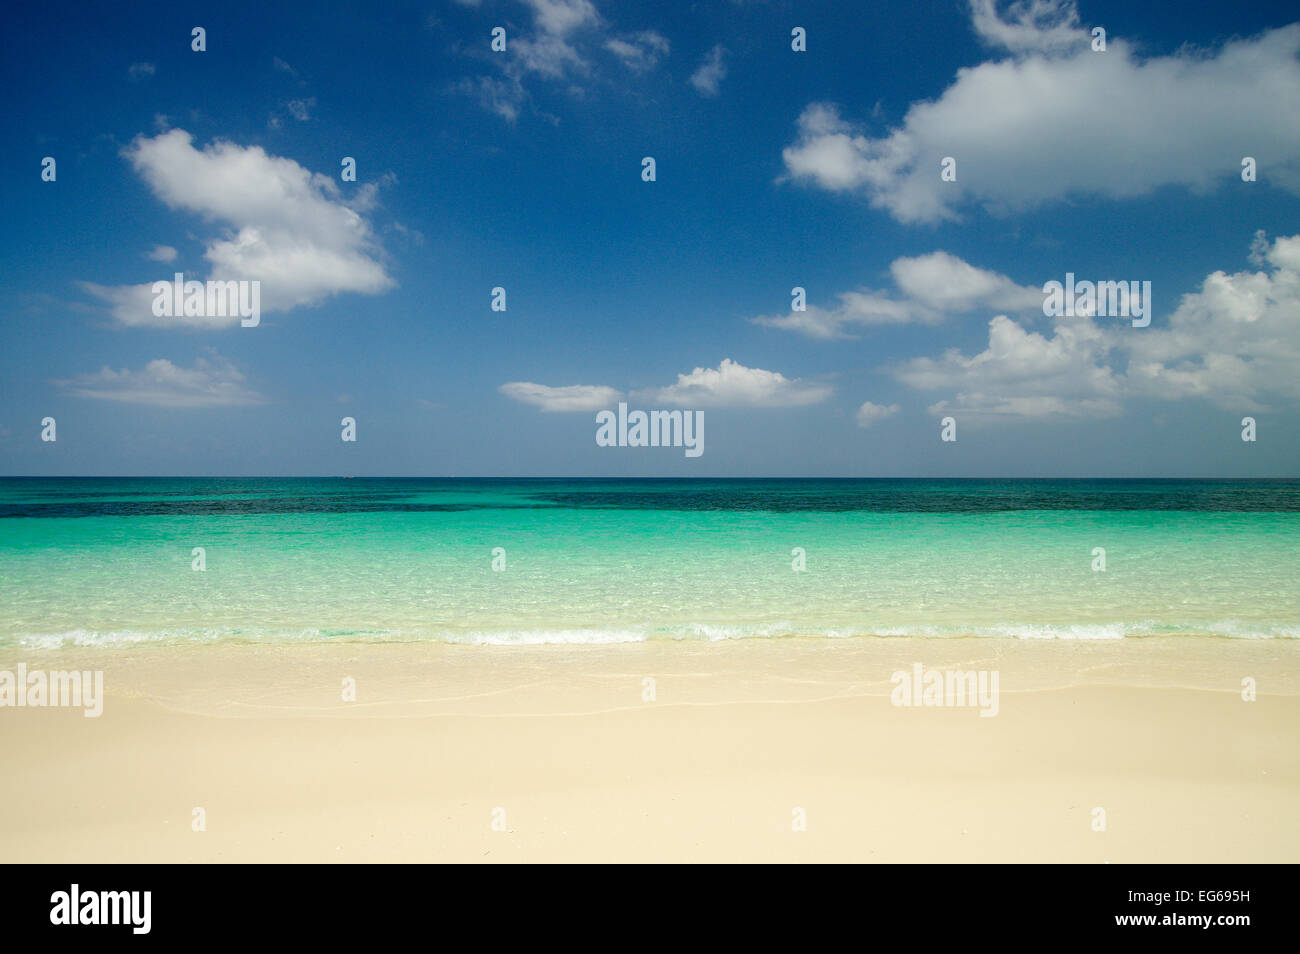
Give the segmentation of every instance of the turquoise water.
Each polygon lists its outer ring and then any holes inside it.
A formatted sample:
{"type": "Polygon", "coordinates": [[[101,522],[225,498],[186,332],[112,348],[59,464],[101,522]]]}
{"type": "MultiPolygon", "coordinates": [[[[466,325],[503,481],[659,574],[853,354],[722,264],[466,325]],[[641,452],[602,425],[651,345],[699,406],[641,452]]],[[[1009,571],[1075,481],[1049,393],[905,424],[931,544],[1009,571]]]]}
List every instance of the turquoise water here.
{"type": "Polygon", "coordinates": [[[1098,638],[1177,634],[1257,638],[1300,637],[1300,481],[533,480],[0,478],[0,645],[46,647],[163,641],[428,640],[474,643],[612,642],[654,639],[882,635],[1098,638]],[[794,547],[806,551],[806,571],[792,570],[794,547]],[[196,546],[205,550],[206,570],[191,569],[196,546]],[[1106,571],[1093,571],[1096,547],[1105,548],[1106,571]],[[504,549],[505,569],[493,570],[493,548],[504,549]]]}

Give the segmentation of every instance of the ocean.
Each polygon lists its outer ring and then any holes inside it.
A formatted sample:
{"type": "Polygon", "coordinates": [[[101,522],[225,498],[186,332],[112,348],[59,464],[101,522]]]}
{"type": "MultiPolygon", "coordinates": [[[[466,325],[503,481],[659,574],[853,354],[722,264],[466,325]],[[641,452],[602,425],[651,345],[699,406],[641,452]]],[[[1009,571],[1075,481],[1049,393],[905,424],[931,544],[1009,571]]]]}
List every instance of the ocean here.
{"type": "Polygon", "coordinates": [[[832,480],[185,478],[2,478],[0,482],[0,645],[32,649],[176,642],[435,641],[469,644],[609,643],[654,640],[882,636],[1107,639],[1153,636],[1289,638],[1300,637],[1300,480],[832,480]]]}

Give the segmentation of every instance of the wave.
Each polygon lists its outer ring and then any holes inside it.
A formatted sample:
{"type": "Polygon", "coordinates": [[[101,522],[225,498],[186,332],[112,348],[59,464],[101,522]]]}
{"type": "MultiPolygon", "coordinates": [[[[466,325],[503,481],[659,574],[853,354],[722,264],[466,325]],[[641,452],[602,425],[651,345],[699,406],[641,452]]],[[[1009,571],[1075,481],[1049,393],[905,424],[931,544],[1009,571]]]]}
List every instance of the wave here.
{"type": "Polygon", "coordinates": [[[667,641],[717,642],[746,639],[812,638],[980,638],[1030,640],[1106,640],[1168,636],[1244,639],[1300,639],[1300,622],[1259,623],[1232,619],[1197,623],[1120,622],[1064,624],[1011,622],[1002,624],[970,626],[918,624],[846,626],[812,626],[783,623],[736,624],[698,623],[609,627],[394,630],[308,628],[285,630],[210,628],[180,628],[155,631],[74,629],[65,632],[20,634],[0,638],[0,648],[51,650],[74,648],[123,648],[155,645],[248,643],[253,644],[424,642],[484,646],[601,645],[667,641]]]}

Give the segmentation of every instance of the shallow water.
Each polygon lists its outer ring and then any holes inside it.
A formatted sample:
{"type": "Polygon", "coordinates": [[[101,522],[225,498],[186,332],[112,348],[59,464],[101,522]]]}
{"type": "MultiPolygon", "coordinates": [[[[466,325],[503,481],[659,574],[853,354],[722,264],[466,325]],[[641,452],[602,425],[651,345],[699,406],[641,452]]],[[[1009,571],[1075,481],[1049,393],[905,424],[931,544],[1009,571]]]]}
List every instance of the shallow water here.
{"type": "Polygon", "coordinates": [[[1300,481],[1182,480],[466,480],[299,478],[0,478],[0,644],[39,647],[168,641],[429,640],[469,643],[576,643],[813,635],[900,635],[1102,639],[1154,635],[1295,638],[1300,628],[1300,481]],[[204,548],[205,571],[193,570],[193,548],[204,548]],[[1094,570],[1096,547],[1105,549],[1105,571],[1094,570]],[[504,550],[504,569],[493,570],[494,548],[504,550]],[[794,571],[800,547],[807,569],[794,571]]]}

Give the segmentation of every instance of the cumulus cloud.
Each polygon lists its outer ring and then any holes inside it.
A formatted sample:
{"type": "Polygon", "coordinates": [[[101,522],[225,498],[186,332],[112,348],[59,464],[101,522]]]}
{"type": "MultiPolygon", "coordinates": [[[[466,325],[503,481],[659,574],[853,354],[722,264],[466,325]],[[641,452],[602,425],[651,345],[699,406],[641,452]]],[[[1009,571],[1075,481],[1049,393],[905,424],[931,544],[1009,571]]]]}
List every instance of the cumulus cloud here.
{"type": "Polygon", "coordinates": [[[828,398],[832,391],[830,385],[787,378],[778,372],[744,366],[730,359],[723,359],[717,369],[697,367],[688,374],[679,374],[676,383],[647,393],[647,397],[662,403],[694,407],[779,407],[802,406],[818,403],[828,398]]]}
{"type": "MultiPolygon", "coordinates": [[[[223,140],[198,150],[189,132],[176,128],[153,137],[138,136],[123,152],[133,168],[170,209],[198,214],[210,224],[223,226],[219,235],[206,239],[204,256],[210,266],[209,281],[260,280],[262,312],[281,311],[313,304],[339,293],[381,294],[395,286],[380,260],[381,251],[365,218],[356,210],[373,204],[374,190],[363,190],[352,203],[345,202],[333,178],[311,172],[293,160],[267,154],[260,146],[245,147],[223,140]]],[[[153,316],[151,284],[109,287],[84,282],[84,288],[109,303],[113,316],[123,325],[184,326],[177,319],[153,316]]],[[[213,328],[222,325],[219,319],[201,319],[213,328]]],[[[171,280],[172,275],[159,275],[156,280],[171,280]]],[[[223,325],[237,326],[238,318],[223,325]]]]}
{"type": "Polygon", "coordinates": [[[1252,248],[1252,259],[1262,270],[1228,274],[1220,270],[1208,275],[1198,291],[1184,296],[1165,328],[1146,329],[1152,333],[1132,336],[1126,377],[1133,391],[1169,399],[1199,397],[1226,408],[1263,411],[1269,401],[1295,402],[1300,396],[1300,242],[1300,235],[1279,238],[1270,245],[1260,231],[1252,248]]]}
{"type": "Polygon", "coordinates": [[[149,260],[157,262],[168,263],[173,261],[177,258],[178,252],[174,247],[163,245],[156,245],[145,255],[149,260]]]}
{"type": "Polygon", "coordinates": [[[720,84],[727,74],[727,68],[725,63],[726,49],[721,45],[716,45],[708,53],[700,66],[690,77],[690,82],[698,92],[706,96],[718,96],[720,84]]]}
{"type": "Polygon", "coordinates": [[[900,405],[896,404],[884,406],[867,401],[860,406],[855,414],[855,421],[859,427],[866,428],[897,413],[900,405]]]}
{"type": "Polygon", "coordinates": [[[179,367],[163,357],[149,362],[141,370],[113,369],[104,365],[99,372],[54,382],[71,396],[161,407],[196,408],[244,406],[263,403],[263,398],[245,384],[245,376],[229,361],[214,353],[209,358],[199,357],[192,368],[179,367]]]}
{"type": "Polygon", "coordinates": [[[897,258],[890,266],[891,274],[900,292],[913,302],[936,311],[957,314],[981,308],[1009,311],[1025,311],[1042,310],[1043,294],[1040,287],[1018,285],[1005,275],[976,267],[944,251],[937,251],[925,256],[897,258]]]}
{"type": "MultiPolygon", "coordinates": [[[[678,374],[675,384],[636,392],[633,398],[680,406],[707,407],[779,407],[802,406],[822,402],[832,393],[830,385],[787,378],[778,372],[746,367],[730,359],[723,359],[717,369],[698,367],[688,374],[678,374]]],[[[549,386],[531,382],[509,382],[498,387],[501,394],[550,412],[589,411],[610,408],[623,399],[622,392],[612,387],[591,385],[549,386]]]]}
{"type": "Polygon", "coordinates": [[[1124,322],[1108,325],[1106,318],[1057,318],[1051,335],[1032,331],[1001,314],[990,321],[987,348],[971,356],[952,349],[937,358],[919,357],[889,368],[900,381],[918,390],[956,392],[930,406],[931,413],[959,413],[974,417],[1107,417],[1119,414],[1126,399],[1203,400],[1228,410],[1247,412],[1300,402],[1300,275],[1300,234],[1269,241],[1259,232],[1250,250],[1258,271],[1212,272],[1197,291],[1184,296],[1165,324],[1137,329],[1124,322]]]}
{"type": "Polygon", "coordinates": [[[1050,337],[1026,330],[1003,314],[990,320],[987,349],[969,357],[952,348],[939,358],[921,357],[904,362],[893,370],[898,380],[920,390],[956,389],[955,397],[934,403],[929,409],[933,414],[956,413],[978,417],[1003,416],[1030,417],[1070,416],[1079,417],[1115,416],[1120,413],[1122,382],[1105,362],[1114,338],[1087,318],[1065,319],[1050,337]]]}
{"type": "Polygon", "coordinates": [[[959,70],[953,83],[936,99],[912,103],[900,125],[876,135],[843,117],[837,104],[810,103],[798,119],[796,140],[782,152],[789,178],[831,191],[860,194],[904,224],[958,220],[961,209],[974,203],[996,213],[1026,209],[1078,195],[1124,198],[1144,195],[1166,185],[1205,190],[1219,183],[1238,182],[1243,153],[1260,158],[1260,179],[1300,193],[1300,60],[1300,23],[1229,41],[1211,52],[1185,49],[1168,56],[1142,57],[1123,38],[1109,37],[1106,52],[1094,52],[1071,4],[1041,0],[1016,4],[1000,15],[991,2],[979,0],[972,7],[976,33],[1011,55],[959,70]],[[945,156],[957,160],[957,180],[941,182],[940,163],[945,156]]]}
{"type": "Polygon", "coordinates": [[[622,396],[620,392],[612,387],[588,385],[575,385],[554,387],[531,382],[509,382],[500,386],[499,392],[516,400],[538,407],[545,412],[568,412],[591,411],[608,408],[618,403],[622,396]]]}
{"type": "Polygon", "coordinates": [[[891,263],[890,272],[896,287],[895,292],[868,289],[838,293],[839,306],[829,309],[809,304],[805,311],[794,311],[782,316],[762,316],[752,319],[755,323],[801,333],[811,338],[826,339],[852,337],[848,329],[865,326],[939,322],[948,316],[985,308],[1014,313],[1041,311],[1043,294],[1040,288],[1019,285],[1006,276],[973,266],[957,257],[941,250],[923,256],[898,258],[891,263]]]}

